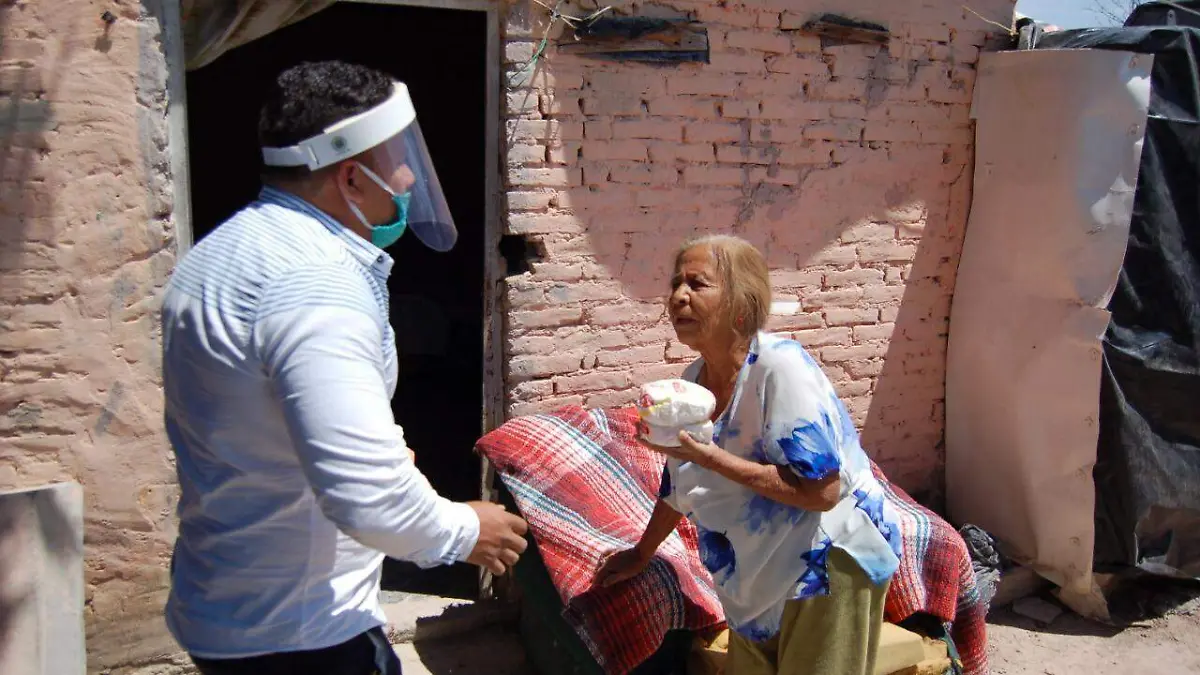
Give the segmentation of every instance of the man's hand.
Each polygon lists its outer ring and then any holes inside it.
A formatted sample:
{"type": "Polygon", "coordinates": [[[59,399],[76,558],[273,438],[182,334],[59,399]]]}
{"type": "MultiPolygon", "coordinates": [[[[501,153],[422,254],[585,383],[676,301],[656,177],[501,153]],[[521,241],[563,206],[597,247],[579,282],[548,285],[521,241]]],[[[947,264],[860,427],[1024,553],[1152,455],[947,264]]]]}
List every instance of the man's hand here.
{"type": "Polygon", "coordinates": [[[503,506],[489,502],[476,501],[467,503],[478,515],[480,523],[479,541],[466,561],[489,570],[498,576],[503,574],[516,563],[528,545],[524,537],[529,528],[523,519],[506,511],[503,506]]]}
{"type": "Polygon", "coordinates": [[[634,547],[614,553],[605,559],[598,570],[594,584],[600,587],[609,587],[635,577],[649,566],[651,558],[643,554],[638,548],[634,547]]]}

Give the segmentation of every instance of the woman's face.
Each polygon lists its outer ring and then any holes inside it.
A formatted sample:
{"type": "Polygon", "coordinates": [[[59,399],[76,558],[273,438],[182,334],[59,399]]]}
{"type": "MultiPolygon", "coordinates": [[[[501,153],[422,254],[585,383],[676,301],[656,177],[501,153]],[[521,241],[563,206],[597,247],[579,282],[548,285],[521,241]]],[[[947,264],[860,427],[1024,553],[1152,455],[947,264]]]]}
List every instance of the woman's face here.
{"type": "Polygon", "coordinates": [[[721,312],[724,290],[721,286],[714,255],[710,245],[700,245],[685,251],[681,257],[672,279],[668,308],[670,319],[680,342],[697,351],[702,351],[711,345],[717,345],[723,329],[721,312]]]}

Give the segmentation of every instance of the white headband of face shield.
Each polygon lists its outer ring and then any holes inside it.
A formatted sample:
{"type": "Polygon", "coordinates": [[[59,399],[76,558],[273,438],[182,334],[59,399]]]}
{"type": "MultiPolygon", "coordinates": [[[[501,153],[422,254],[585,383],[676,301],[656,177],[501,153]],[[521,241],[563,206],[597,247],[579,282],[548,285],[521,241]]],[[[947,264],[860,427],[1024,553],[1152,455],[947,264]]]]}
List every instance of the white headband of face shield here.
{"type": "Polygon", "coordinates": [[[376,107],[330,126],[321,134],[305,140],[293,146],[281,148],[262,147],[262,157],[266,165],[276,167],[293,167],[306,166],[311,172],[357,155],[377,146],[394,137],[416,120],[416,113],[406,85],[400,82],[393,82],[393,93],[388,100],[376,107]]]}

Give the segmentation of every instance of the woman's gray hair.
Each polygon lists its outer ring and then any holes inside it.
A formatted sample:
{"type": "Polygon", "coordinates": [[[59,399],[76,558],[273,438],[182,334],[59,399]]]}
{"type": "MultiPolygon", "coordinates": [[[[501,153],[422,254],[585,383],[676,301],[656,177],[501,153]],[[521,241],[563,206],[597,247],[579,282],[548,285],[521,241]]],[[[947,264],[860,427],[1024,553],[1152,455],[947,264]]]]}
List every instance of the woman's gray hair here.
{"type": "Polygon", "coordinates": [[[687,240],[678,250],[675,260],[675,270],[679,269],[684,253],[700,246],[711,247],[722,287],[724,300],[722,309],[726,319],[734,331],[742,337],[750,337],[766,327],[771,303],[771,287],[767,264],[763,255],[754,245],[739,237],[731,235],[705,235],[687,240]]]}

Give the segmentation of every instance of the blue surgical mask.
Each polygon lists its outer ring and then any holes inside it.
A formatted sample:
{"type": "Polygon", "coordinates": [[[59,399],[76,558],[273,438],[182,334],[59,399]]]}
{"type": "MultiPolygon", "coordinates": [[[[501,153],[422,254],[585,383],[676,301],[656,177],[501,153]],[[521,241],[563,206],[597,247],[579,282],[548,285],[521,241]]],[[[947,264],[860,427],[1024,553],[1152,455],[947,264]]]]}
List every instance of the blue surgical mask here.
{"type": "Polygon", "coordinates": [[[359,168],[370,178],[383,189],[390,194],[397,210],[395,220],[382,225],[372,225],[365,217],[356,205],[347,199],[347,203],[352,211],[364,226],[369,230],[371,243],[381,249],[389,247],[397,242],[403,235],[407,228],[408,212],[412,194],[408,193],[399,195],[384,181],[373,172],[362,164],[358,164],[359,168]]]}

